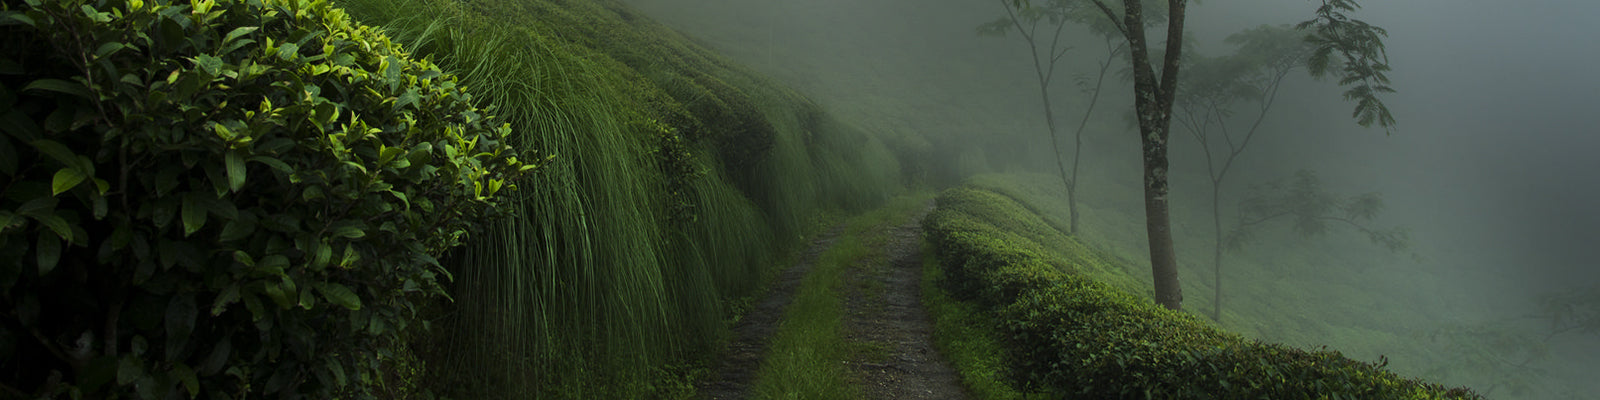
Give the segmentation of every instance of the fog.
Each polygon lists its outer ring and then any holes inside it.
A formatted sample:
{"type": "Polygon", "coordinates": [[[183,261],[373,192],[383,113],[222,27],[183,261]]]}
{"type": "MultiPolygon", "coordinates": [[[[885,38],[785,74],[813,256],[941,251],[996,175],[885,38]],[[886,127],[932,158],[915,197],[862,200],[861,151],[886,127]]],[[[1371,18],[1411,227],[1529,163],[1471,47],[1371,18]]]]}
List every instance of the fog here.
{"type": "MultiPolygon", "coordinates": [[[[1319,171],[1331,187],[1347,192],[1381,192],[1387,205],[1382,222],[1409,227],[1420,261],[1388,256],[1373,274],[1396,272],[1395,279],[1427,277],[1426,281],[1398,282],[1379,292],[1380,304],[1425,303],[1428,321],[1442,328],[1495,326],[1528,343],[1538,342],[1544,326],[1529,317],[1541,296],[1600,285],[1600,267],[1593,254],[1600,239],[1600,131],[1600,75],[1594,72],[1600,63],[1600,3],[1575,0],[1488,1],[1484,0],[1367,1],[1357,17],[1387,29],[1395,95],[1385,97],[1400,123],[1392,133],[1357,126],[1333,83],[1313,81],[1297,71],[1262,128],[1266,133],[1243,158],[1236,188],[1303,168],[1319,171]]],[[[1032,68],[1020,39],[976,36],[975,26],[1005,14],[997,0],[629,0],[630,4],[736,60],[791,85],[847,119],[872,130],[922,137],[938,146],[957,149],[945,163],[971,165],[967,172],[1033,170],[1053,173],[1032,68]]],[[[1537,359],[1529,391],[1522,394],[1486,381],[1495,371],[1451,371],[1451,367],[1394,359],[1397,370],[1454,385],[1469,385],[1495,398],[1594,398],[1600,389],[1592,371],[1600,367],[1600,335],[1563,333],[1548,341],[1549,355],[1537,359]]],[[[1086,145],[1084,190],[1108,192],[1097,200],[1133,203],[1138,176],[1137,141],[1126,121],[1128,84],[1116,79],[1097,109],[1086,145]]],[[[1191,3],[1189,28],[1200,52],[1217,55],[1231,51],[1220,39],[1233,32],[1263,24],[1292,24],[1310,17],[1316,2],[1252,0],[1191,3]]],[[[1065,76],[1055,85],[1057,121],[1076,121],[1086,100],[1068,79],[1104,58],[1103,42],[1077,31],[1065,76]]],[[[1196,184],[1195,155],[1174,124],[1174,211],[1201,207],[1196,184]]],[[[1430,352],[1456,351],[1422,335],[1395,335],[1393,347],[1414,347],[1430,352]]],[[[1344,338],[1325,338],[1295,345],[1330,344],[1337,349],[1344,338]]],[[[1201,257],[1180,253],[1181,263],[1204,262],[1201,257]]],[[[1206,295],[1191,293],[1189,303],[1204,301],[1206,295]]],[[[1452,359],[1440,353],[1430,362],[1452,359]]]]}

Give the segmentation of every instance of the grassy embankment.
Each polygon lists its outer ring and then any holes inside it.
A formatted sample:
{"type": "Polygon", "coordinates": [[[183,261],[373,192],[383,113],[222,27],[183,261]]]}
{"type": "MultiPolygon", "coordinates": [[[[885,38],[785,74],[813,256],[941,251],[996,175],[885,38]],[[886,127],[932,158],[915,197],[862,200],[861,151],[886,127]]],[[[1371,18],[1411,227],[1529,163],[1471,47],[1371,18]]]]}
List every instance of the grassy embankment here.
{"type": "Polygon", "coordinates": [[[1118,277],[1119,261],[1067,237],[1025,204],[998,192],[968,186],[941,193],[938,207],[924,224],[940,262],[929,273],[930,286],[949,294],[931,296],[940,348],[953,358],[968,385],[987,398],[1016,398],[1015,388],[1098,398],[1138,395],[1162,397],[1220,396],[1226,398],[1291,398],[1337,396],[1380,398],[1476,398],[1472,393],[1399,377],[1379,364],[1354,361],[1335,351],[1301,349],[1250,340],[1219,330],[1189,315],[1168,311],[1125,289],[1139,282],[1118,277]]]}
{"type": "Polygon", "coordinates": [[[454,301],[423,312],[435,329],[413,337],[425,388],[465,398],[628,398],[685,396],[698,367],[727,337],[728,323],[741,299],[753,295],[761,276],[811,232],[817,215],[873,208],[899,189],[898,162],[874,136],[837,121],[808,100],[747,71],[611,1],[501,0],[351,0],[339,3],[364,23],[380,26],[410,50],[452,72],[515,130],[514,143],[556,156],[544,173],[526,184],[514,218],[496,225],[446,261],[455,278],[449,291],[454,301]]]}

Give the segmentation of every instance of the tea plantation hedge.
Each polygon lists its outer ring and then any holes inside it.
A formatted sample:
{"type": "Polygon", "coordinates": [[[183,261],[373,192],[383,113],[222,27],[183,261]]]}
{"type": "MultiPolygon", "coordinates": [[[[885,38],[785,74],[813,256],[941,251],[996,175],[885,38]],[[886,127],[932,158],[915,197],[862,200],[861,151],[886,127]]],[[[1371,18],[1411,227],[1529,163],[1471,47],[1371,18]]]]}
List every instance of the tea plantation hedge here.
{"type": "Polygon", "coordinates": [[[972,187],[959,187],[940,194],[936,209],[924,220],[925,233],[935,249],[949,288],[958,299],[974,302],[1003,322],[999,330],[1007,352],[1008,373],[1013,382],[1031,391],[1043,391],[1064,398],[1113,399],[1481,399],[1468,389],[1450,388],[1398,376],[1378,364],[1352,360],[1335,351],[1301,349],[1249,340],[1218,330],[1188,314],[1176,313],[1075,272],[1105,262],[1069,237],[1048,242],[1069,244],[1066,252],[1078,258],[1069,260],[1053,257],[1039,244],[1041,235],[1062,235],[1008,196],[972,187]]]}
{"type": "Polygon", "coordinates": [[[501,141],[510,129],[495,121],[450,77],[426,61],[414,60],[380,33],[354,23],[324,0],[4,0],[0,13],[0,373],[0,398],[372,398],[397,355],[390,352],[424,297],[441,293],[438,280],[448,276],[433,257],[459,243],[534,166],[501,141]]]}

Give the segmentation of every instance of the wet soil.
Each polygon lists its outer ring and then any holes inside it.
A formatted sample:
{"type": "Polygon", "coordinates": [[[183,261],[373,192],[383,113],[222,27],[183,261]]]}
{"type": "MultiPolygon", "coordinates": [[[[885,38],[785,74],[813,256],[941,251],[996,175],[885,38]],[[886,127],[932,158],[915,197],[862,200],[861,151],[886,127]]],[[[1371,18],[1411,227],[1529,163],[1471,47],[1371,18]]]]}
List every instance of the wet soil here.
{"type": "Polygon", "coordinates": [[[909,221],[899,226],[891,227],[883,247],[883,257],[853,268],[847,278],[847,301],[848,313],[844,324],[847,340],[866,350],[859,352],[849,366],[858,374],[866,399],[958,400],[971,398],[959,382],[959,377],[933,345],[931,319],[921,302],[922,239],[921,220],[931,209],[931,204],[909,221]]]}
{"type": "MultiPolygon", "coordinates": [[[[921,304],[922,219],[932,209],[930,205],[901,225],[883,227],[886,239],[877,244],[876,254],[847,269],[844,290],[846,314],[843,328],[847,345],[857,350],[847,364],[866,399],[917,400],[963,400],[972,398],[959,383],[959,377],[933,345],[931,319],[921,304]]],[[[830,247],[842,229],[836,227],[810,244],[797,264],[782,273],[764,299],[735,325],[733,339],[721,363],[709,378],[696,386],[704,398],[718,400],[740,400],[748,398],[768,345],[801,281],[819,255],[830,247]]]]}

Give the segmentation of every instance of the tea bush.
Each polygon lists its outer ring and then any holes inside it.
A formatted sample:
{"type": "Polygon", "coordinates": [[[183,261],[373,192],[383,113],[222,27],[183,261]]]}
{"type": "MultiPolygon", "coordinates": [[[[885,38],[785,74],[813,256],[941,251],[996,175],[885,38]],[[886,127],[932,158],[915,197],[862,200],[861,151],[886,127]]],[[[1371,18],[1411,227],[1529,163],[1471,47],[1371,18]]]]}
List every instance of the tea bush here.
{"type": "Polygon", "coordinates": [[[3,0],[0,17],[0,271],[0,397],[187,398],[372,398],[387,364],[401,357],[392,351],[424,297],[442,293],[438,280],[449,278],[433,256],[460,243],[536,163],[525,163],[502,141],[510,130],[487,115],[459,85],[427,61],[414,60],[380,33],[356,24],[324,0],[3,0]]]}
{"type": "Polygon", "coordinates": [[[1012,382],[1027,391],[1044,391],[1064,398],[1255,399],[1481,399],[1468,389],[1450,388],[1397,376],[1379,364],[1351,360],[1334,351],[1300,349],[1248,340],[1216,329],[1189,315],[1169,310],[1076,272],[1083,268],[1101,268],[1102,260],[1071,238],[1063,237],[1010,197],[968,186],[951,189],[939,195],[936,209],[923,223],[954,296],[974,303],[1003,323],[999,329],[1012,382]],[[1068,247],[1046,252],[1041,242],[1068,247]]]}

